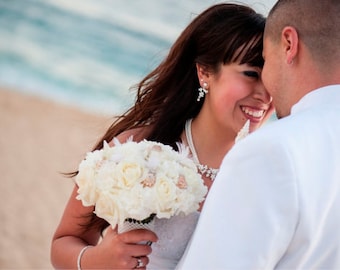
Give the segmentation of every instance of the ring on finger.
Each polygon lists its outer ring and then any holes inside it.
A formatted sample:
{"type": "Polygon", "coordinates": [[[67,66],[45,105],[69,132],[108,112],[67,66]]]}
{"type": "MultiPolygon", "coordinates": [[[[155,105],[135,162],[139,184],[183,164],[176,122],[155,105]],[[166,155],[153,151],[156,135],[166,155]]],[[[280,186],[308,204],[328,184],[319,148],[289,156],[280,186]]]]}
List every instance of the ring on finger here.
{"type": "Polygon", "coordinates": [[[137,263],[135,268],[137,269],[143,267],[144,265],[142,260],[141,257],[137,257],[136,260],[137,258],[137,263]]]}

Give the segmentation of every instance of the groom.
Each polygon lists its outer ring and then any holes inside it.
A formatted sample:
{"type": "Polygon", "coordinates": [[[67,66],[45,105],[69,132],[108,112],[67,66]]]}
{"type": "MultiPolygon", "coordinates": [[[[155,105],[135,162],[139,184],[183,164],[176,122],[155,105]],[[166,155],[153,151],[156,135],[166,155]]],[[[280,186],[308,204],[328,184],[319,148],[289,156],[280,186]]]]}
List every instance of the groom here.
{"type": "Polygon", "coordinates": [[[263,81],[272,97],[279,120],[267,125],[236,144],[223,161],[220,171],[209,194],[191,243],[178,268],[183,269],[334,269],[340,269],[340,14],[340,0],[279,0],[269,13],[264,38],[264,58],[263,81]]]}

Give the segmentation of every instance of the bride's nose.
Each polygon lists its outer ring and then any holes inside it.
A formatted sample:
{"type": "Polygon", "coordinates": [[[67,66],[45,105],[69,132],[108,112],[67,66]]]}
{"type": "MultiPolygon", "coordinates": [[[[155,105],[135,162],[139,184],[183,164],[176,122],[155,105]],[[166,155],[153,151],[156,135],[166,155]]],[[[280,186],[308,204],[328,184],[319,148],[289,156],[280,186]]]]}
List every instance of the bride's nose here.
{"type": "Polygon", "coordinates": [[[266,104],[270,104],[272,102],[272,98],[271,96],[266,89],[262,83],[261,85],[257,86],[253,92],[253,97],[258,100],[266,104]]]}

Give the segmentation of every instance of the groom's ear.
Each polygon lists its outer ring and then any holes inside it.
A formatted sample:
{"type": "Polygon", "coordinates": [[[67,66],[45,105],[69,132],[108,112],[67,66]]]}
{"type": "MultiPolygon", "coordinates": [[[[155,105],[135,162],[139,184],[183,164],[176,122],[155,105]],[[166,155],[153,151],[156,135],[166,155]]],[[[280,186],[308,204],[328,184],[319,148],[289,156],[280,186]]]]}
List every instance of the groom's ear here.
{"type": "Polygon", "coordinates": [[[292,64],[294,60],[298,53],[299,36],[297,31],[294,27],[290,26],[287,26],[283,28],[281,35],[281,44],[285,54],[287,64],[292,64]]]}

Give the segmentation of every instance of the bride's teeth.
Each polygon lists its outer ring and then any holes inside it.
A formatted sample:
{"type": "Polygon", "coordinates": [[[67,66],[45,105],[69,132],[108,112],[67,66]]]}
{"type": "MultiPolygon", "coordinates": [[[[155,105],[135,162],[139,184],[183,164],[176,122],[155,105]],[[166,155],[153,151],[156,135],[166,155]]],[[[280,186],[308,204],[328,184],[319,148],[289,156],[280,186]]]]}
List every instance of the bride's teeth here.
{"type": "Polygon", "coordinates": [[[258,112],[253,112],[253,116],[256,117],[261,117],[263,115],[263,111],[256,111],[258,112]]]}
{"type": "Polygon", "coordinates": [[[264,110],[257,111],[251,110],[247,108],[242,108],[243,111],[247,114],[254,117],[262,117],[264,113],[264,110]]]}

